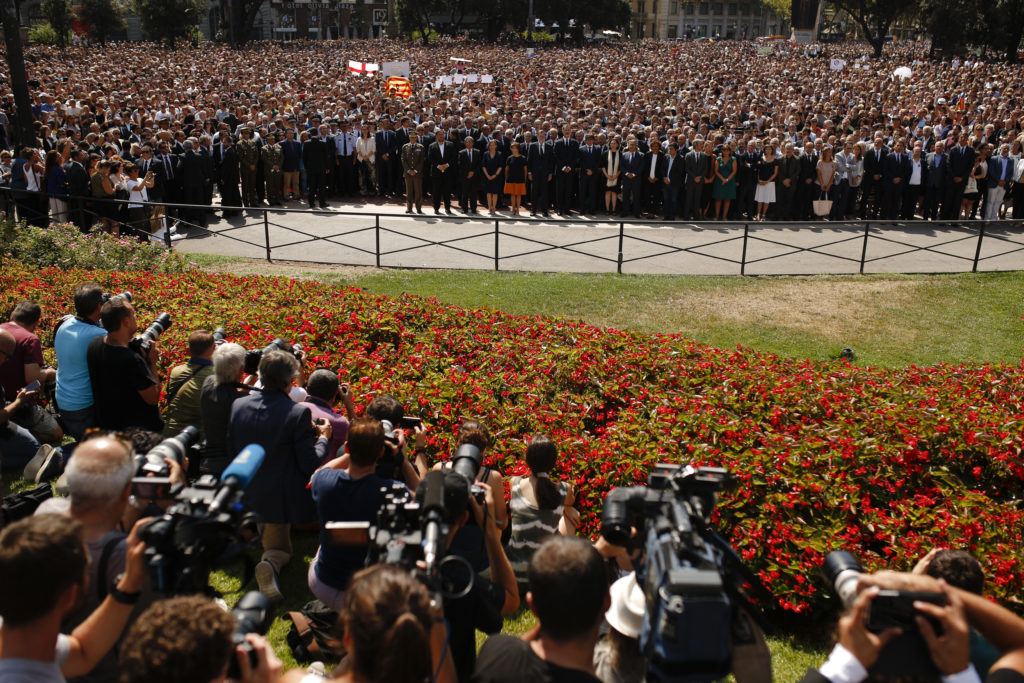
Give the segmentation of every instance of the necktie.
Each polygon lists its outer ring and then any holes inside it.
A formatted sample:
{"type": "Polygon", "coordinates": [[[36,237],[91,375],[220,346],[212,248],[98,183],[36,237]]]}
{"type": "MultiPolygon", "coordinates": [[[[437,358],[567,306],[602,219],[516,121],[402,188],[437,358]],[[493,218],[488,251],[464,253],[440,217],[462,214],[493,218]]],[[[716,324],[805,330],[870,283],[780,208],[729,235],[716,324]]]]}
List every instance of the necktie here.
{"type": "Polygon", "coordinates": [[[168,155],[164,155],[165,172],[168,178],[169,179],[173,179],[173,175],[168,155]]]}
{"type": "Polygon", "coordinates": [[[347,134],[342,133],[341,137],[342,143],[342,156],[347,156],[347,134]]]}

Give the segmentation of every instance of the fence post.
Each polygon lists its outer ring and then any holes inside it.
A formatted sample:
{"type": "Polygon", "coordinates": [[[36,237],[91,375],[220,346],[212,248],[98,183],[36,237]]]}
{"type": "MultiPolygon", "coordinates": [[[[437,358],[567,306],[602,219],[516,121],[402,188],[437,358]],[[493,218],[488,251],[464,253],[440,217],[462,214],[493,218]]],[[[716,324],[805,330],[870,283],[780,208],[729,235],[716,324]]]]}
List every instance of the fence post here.
{"type": "Polygon", "coordinates": [[[620,222],[620,226],[617,261],[617,273],[622,274],[623,255],[624,239],[624,222],[620,222]]]}
{"type": "Polygon", "coordinates": [[[972,268],[972,272],[976,273],[980,256],[985,230],[986,222],[981,222],[980,224],[978,240],[972,268]]]}
{"type": "Polygon", "coordinates": [[[864,238],[862,247],[862,251],[859,270],[859,274],[863,275],[866,261],[866,253],[868,245],[870,229],[870,223],[866,221],[865,225],[864,238]]]}
{"type": "Polygon", "coordinates": [[[749,228],[749,223],[745,223],[744,228],[743,241],[741,257],[741,265],[740,274],[745,276],[745,267],[748,242],[749,228]]]}
{"type": "Polygon", "coordinates": [[[494,270],[499,272],[499,264],[500,260],[499,251],[499,235],[500,237],[499,219],[495,219],[494,226],[494,270]]]}
{"type": "Polygon", "coordinates": [[[376,267],[381,268],[380,239],[380,214],[375,214],[375,249],[376,267]]]}
{"type": "MultiPolygon", "coordinates": [[[[265,234],[266,255],[266,259],[268,262],[272,262],[269,234],[269,228],[268,213],[265,209],[263,212],[263,219],[265,234]]],[[[168,228],[165,234],[166,234],[169,240],[170,231],[168,228]]]]}

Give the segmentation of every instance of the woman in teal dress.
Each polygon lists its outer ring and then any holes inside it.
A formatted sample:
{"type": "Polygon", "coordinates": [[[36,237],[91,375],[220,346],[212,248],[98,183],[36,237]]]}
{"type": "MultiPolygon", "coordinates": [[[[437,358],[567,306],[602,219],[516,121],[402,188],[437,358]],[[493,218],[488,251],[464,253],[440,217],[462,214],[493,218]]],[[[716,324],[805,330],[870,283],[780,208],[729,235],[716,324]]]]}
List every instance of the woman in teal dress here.
{"type": "Polygon", "coordinates": [[[712,196],[715,202],[715,220],[723,220],[728,218],[731,201],[736,198],[736,183],[737,165],[735,160],[732,156],[732,148],[726,144],[721,147],[720,156],[715,158],[713,168],[713,181],[712,196]]]}

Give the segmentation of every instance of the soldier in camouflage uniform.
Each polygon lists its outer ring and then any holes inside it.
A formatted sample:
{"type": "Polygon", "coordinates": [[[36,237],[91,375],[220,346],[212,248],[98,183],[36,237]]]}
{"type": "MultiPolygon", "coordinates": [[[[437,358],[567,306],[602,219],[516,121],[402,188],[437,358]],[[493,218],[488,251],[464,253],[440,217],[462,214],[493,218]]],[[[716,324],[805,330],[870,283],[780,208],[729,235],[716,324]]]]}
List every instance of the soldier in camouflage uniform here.
{"type": "Polygon", "coordinates": [[[282,192],[283,172],[282,174],[283,151],[274,134],[267,134],[267,143],[263,148],[261,152],[263,164],[267,203],[271,205],[281,205],[283,201],[282,192]]]}
{"type": "Polygon", "coordinates": [[[257,168],[260,157],[259,147],[253,136],[252,130],[246,126],[240,129],[241,139],[235,147],[239,162],[243,204],[247,206],[255,206],[259,204],[257,189],[257,183],[261,181],[258,176],[257,168]]]}

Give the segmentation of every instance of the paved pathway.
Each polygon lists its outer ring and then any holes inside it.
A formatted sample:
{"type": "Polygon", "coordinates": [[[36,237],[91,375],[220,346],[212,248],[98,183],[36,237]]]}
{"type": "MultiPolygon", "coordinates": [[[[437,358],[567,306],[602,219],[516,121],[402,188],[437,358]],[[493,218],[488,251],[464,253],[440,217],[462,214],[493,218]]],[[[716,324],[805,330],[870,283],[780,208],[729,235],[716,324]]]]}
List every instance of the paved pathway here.
{"type": "MultiPolygon", "coordinates": [[[[385,267],[474,269],[494,269],[496,245],[499,269],[562,272],[615,272],[621,248],[623,273],[670,274],[740,274],[743,260],[745,275],[839,274],[859,272],[863,254],[865,273],[971,271],[978,246],[978,222],[964,225],[915,222],[888,225],[872,224],[866,246],[864,224],[827,223],[795,225],[750,223],[744,240],[744,224],[646,222],[621,225],[604,219],[534,220],[525,215],[513,222],[506,211],[495,217],[435,214],[428,206],[422,215],[406,215],[402,204],[338,204],[325,211],[268,211],[266,227],[261,211],[246,211],[242,217],[211,220],[208,234],[192,228],[187,239],[177,243],[178,251],[265,258],[268,234],[272,259],[353,265],[379,265],[385,267]]],[[[1024,228],[1019,222],[987,226],[982,240],[978,270],[1024,270],[1024,228]]]]}

